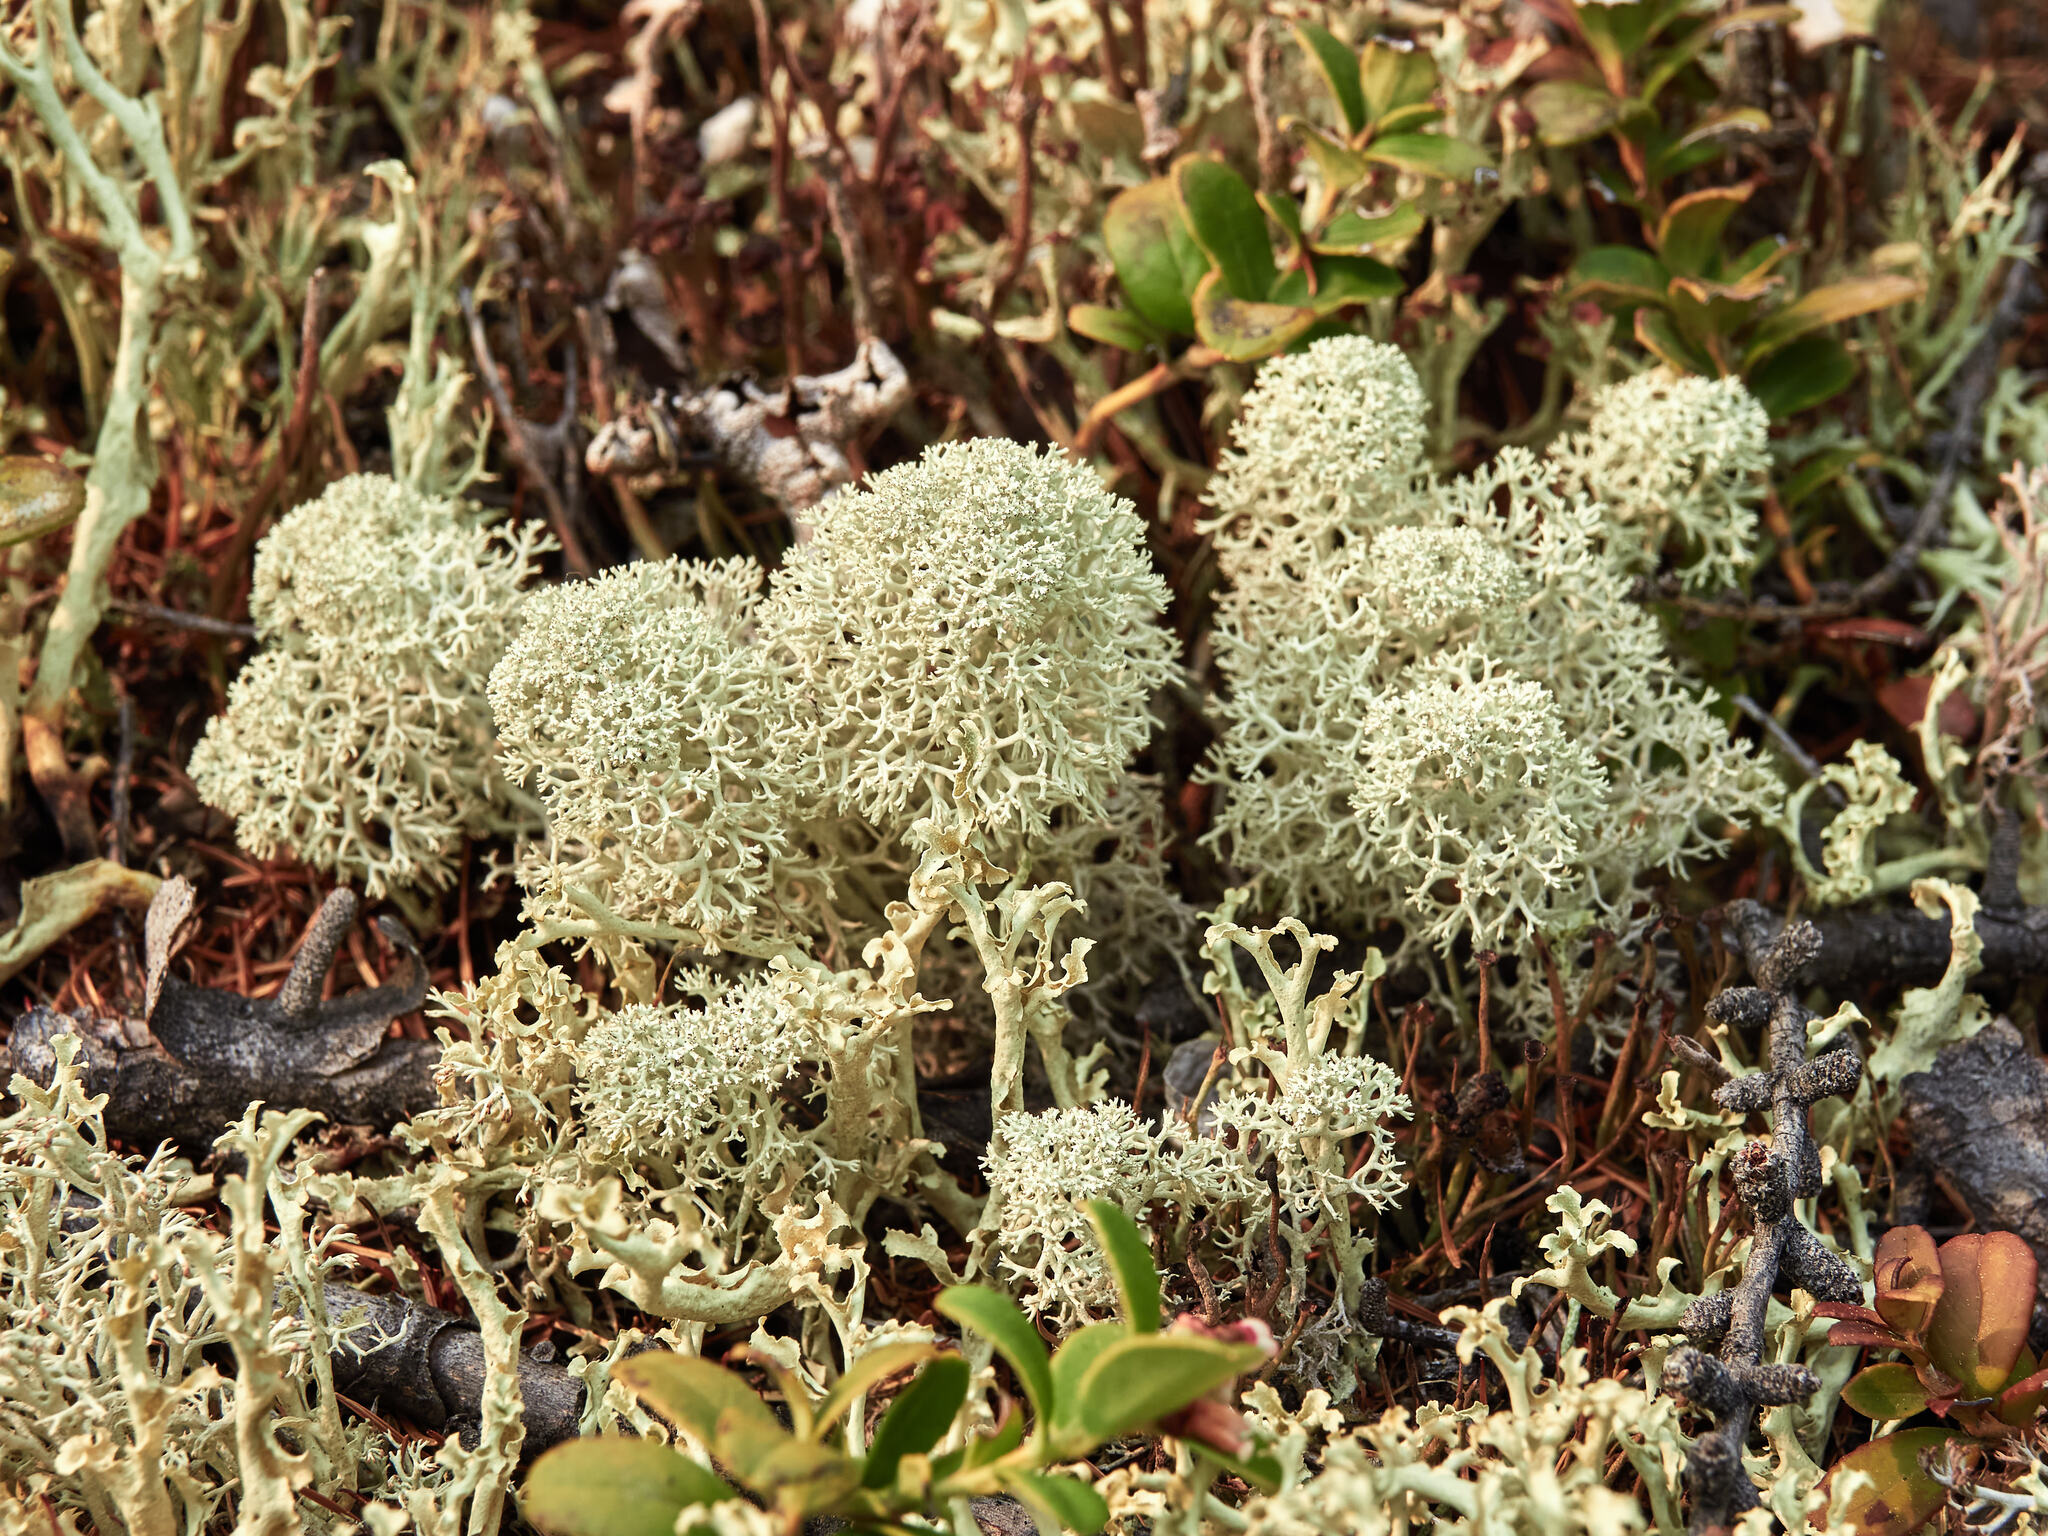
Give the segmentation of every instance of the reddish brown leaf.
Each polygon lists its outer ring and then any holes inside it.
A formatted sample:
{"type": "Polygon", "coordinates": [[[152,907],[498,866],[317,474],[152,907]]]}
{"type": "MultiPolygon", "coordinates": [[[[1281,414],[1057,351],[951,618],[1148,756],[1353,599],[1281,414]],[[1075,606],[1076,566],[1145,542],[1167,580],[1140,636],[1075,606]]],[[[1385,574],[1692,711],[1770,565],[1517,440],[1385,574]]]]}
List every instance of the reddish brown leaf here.
{"type": "Polygon", "coordinates": [[[1944,1292],[1944,1270],[1931,1235],[1919,1226],[1892,1227],[1881,1236],[1874,1259],[1875,1309],[1887,1325],[1902,1336],[1917,1338],[1924,1335],[1944,1292]]]}
{"type": "Polygon", "coordinates": [[[2005,1423],[2017,1427],[2025,1427],[2041,1416],[2048,1407],[2048,1369],[2034,1373],[2008,1387],[2001,1395],[1997,1408],[1998,1415],[2005,1423]]]}
{"type": "Polygon", "coordinates": [[[1864,1323],[1874,1329],[1882,1329],[1887,1325],[1879,1314],[1867,1307],[1851,1303],[1823,1302],[1817,1304],[1814,1309],[1815,1315],[1840,1320],[1851,1320],[1864,1323]]]}
{"type": "Polygon", "coordinates": [[[2028,1244],[2014,1233],[1996,1232],[1960,1235],[1942,1246],[1939,1255],[1944,1290],[1925,1336],[1932,1363],[1959,1382],[1966,1393],[1979,1397],[1995,1395],[2007,1384],[2025,1346],[2035,1298],[2037,1263],[2028,1244]]]}
{"type": "Polygon", "coordinates": [[[1908,1342],[1888,1330],[1871,1328],[1856,1321],[1836,1323],[1829,1335],[1829,1345],[1841,1347],[1904,1348],[1908,1342]]]}
{"type": "Polygon", "coordinates": [[[1937,1450],[1956,1433],[1943,1427],[1901,1431],[1870,1442],[1847,1453],[1829,1469],[1828,1481],[1844,1470],[1863,1471],[1873,1482],[1850,1500],[1848,1514],[1860,1536],[1908,1536],[1928,1523],[1946,1502],[1946,1491],[1919,1462],[1923,1451],[1937,1450]]]}

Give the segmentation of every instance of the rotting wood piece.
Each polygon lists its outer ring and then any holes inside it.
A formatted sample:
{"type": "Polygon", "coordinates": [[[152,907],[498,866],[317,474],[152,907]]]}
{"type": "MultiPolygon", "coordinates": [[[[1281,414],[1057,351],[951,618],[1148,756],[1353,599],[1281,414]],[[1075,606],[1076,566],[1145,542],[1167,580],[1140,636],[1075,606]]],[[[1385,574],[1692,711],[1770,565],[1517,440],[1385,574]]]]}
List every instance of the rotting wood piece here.
{"type": "Polygon", "coordinates": [[[55,1070],[54,1039],[66,1033],[80,1037],[86,1092],[106,1095],[105,1123],[111,1136],[146,1149],[167,1141],[206,1147],[257,1099],[273,1108],[308,1108],[335,1122],[388,1128],[437,1103],[431,1077],[442,1050],[437,1042],[385,1039],[391,1020],[421,1005],[427,988],[427,969],[408,930],[391,918],[379,918],[379,928],[406,958],[404,979],[322,1002],[323,982],[357,912],[357,897],[348,889],[333,891],[312,920],[284,986],[274,997],[253,999],[229,990],[199,987],[171,973],[170,961],[189,930],[195,895],[188,881],[173,878],[159,889],[146,918],[147,993],[142,1019],[78,1017],[36,1006],[16,1021],[7,1046],[12,1069],[46,1086],[55,1070]]]}

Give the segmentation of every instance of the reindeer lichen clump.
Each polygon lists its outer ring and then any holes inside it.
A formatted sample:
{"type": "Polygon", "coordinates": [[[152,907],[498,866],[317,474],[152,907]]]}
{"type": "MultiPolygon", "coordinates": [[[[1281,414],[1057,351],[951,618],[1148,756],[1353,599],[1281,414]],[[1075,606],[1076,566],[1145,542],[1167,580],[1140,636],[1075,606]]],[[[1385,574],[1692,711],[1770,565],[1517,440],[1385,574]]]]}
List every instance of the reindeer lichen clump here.
{"type": "Polygon", "coordinates": [[[1361,337],[1334,337],[1268,363],[1247,401],[1210,494],[1218,559],[1228,580],[1215,631],[1224,729],[1206,770],[1222,801],[1209,840],[1262,880],[1262,895],[1281,910],[1311,908],[1365,924],[1395,920],[1440,949],[1463,937],[1497,948],[1526,932],[1556,933],[1623,916],[1645,871],[1682,868],[1719,848],[1728,821],[1757,815],[1770,803],[1768,775],[1673,667],[1654,619],[1631,596],[1646,537],[1655,546],[1665,525],[1715,534],[1724,561],[1746,545],[1744,510],[1757,489],[1756,413],[1737,385],[1705,393],[1666,383],[1651,393],[1671,425],[1669,461],[1650,474],[1621,436],[1626,404],[1604,404],[1590,433],[1546,461],[1514,447],[1465,479],[1437,480],[1423,462],[1424,395],[1400,351],[1361,337]],[[1606,496],[1637,509],[1618,521],[1606,496]]]}
{"type": "Polygon", "coordinates": [[[458,873],[462,838],[521,828],[532,822],[498,771],[485,680],[516,633],[527,586],[552,540],[533,525],[495,521],[453,499],[426,497],[382,475],[347,477],[282,519],[257,549],[250,609],[264,648],[235,678],[225,713],[210,720],[190,764],[201,797],[236,819],[240,844],[260,858],[286,851],[377,896],[405,888],[446,886],[458,873]]]}

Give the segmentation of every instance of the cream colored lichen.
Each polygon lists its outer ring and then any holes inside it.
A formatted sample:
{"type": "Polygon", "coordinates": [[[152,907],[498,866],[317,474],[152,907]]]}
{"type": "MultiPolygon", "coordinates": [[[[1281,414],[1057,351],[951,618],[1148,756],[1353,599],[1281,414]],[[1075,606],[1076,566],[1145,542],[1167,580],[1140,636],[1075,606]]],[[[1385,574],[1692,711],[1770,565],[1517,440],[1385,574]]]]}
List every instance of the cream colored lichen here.
{"type": "Polygon", "coordinates": [[[530,601],[521,635],[490,674],[489,692],[508,773],[538,796],[547,813],[547,837],[524,850],[519,868],[531,921],[587,916],[578,896],[594,896],[617,917],[702,932],[713,941],[817,921],[803,906],[827,880],[827,868],[801,830],[816,799],[787,745],[788,698],[750,635],[760,594],[760,570],[744,559],[712,564],[674,560],[614,567],[593,580],[550,588],[530,601]]]}
{"type": "Polygon", "coordinates": [[[1146,553],[1143,529],[1130,503],[1105,492],[1093,470],[1020,443],[983,439],[939,446],[820,505],[812,538],[791,553],[758,616],[762,642],[788,684],[796,736],[806,745],[829,803],[896,835],[936,808],[956,808],[982,829],[1016,838],[1041,833],[1063,809],[1100,822],[1132,756],[1153,733],[1148,701],[1174,676],[1172,636],[1157,624],[1168,594],[1146,553]]]}
{"type": "Polygon", "coordinates": [[[425,497],[383,476],[345,478],[282,519],[257,549],[250,606],[264,648],[235,678],[224,713],[210,720],[189,767],[202,799],[235,818],[239,842],[259,858],[288,854],[378,896],[395,889],[445,886],[456,876],[463,839],[527,826],[532,818],[497,771],[484,681],[518,628],[525,587],[551,541],[532,524],[507,525],[457,501],[425,497]]]}
{"type": "Polygon", "coordinates": [[[1422,393],[1400,351],[1357,336],[1321,341],[1263,370],[1210,492],[1218,559],[1230,586],[1220,595],[1213,646],[1225,689],[1216,707],[1223,729],[1203,773],[1221,797],[1209,841],[1259,883],[1272,908],[1322,912],[1360,926],[1398,920],[1413,940],[1512,947],[1530,932],[1566,936],[1597,920],[1624,923],[1641,875],[1682,868],[1721,847],[1730,821],[1760,813],[1775,795],[1769,778],[1667,657],[1656,622],[1632,598],[1637,538],[1561,464],[1511,447],[1474,475],[1437,481],[1422,466],[1422,393]]]}
{"type": "Polygon", "coordinates": [[[1770,473],[1769,421],[1762,407],[1737,378],[1708,379],[1656,368],[1599,391],[1587,429],[1554,447],[1552,457],[1580,478],[1586,490],[1638,533],[1634,564],[1653,569],[1666,543],[1675,540],[1684,552],[1677,574],[1689,588],[1717,590],[1740,585],[1755,559],[1757,513],[1770,473]]]}

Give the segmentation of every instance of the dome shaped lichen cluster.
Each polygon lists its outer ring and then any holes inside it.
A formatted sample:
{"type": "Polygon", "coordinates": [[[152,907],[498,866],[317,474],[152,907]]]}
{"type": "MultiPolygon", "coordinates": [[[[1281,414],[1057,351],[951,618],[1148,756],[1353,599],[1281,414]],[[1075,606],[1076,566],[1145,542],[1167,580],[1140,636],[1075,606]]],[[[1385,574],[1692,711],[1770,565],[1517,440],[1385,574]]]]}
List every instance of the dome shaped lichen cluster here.
{"type": "Polygon", "coordinates": [[[1668,533],[1709,538],[1722,560],[1747,550],[1763,420],[1739,385],[1651,379],[1620,385],[1597,404],[1591,428],[1543,458],[1513,447],[1462,480],[1433,477],[1423,464],[1423,391],[1400,351],[1359,337],[1340,337],[1275,360],[1260,374],[1211,491],[1213,536],[1226,579],[1215,631],[1223,730],[1206,772],[1222,801],[1211,837],[1279,911],[1315,910],[1363,925],[1396,920],[1431,943],[1510,947],[1523,933],[1564,931],[1625,913],[1642,873],[1682,866],[1720,846],[1725,827],[1766,807],[1770,781],[1746,749],[1732,742],[1710,696],[1687,685],[1667,656],[1655,620],[1632,596],[1633,579],[1668,533]]]}

